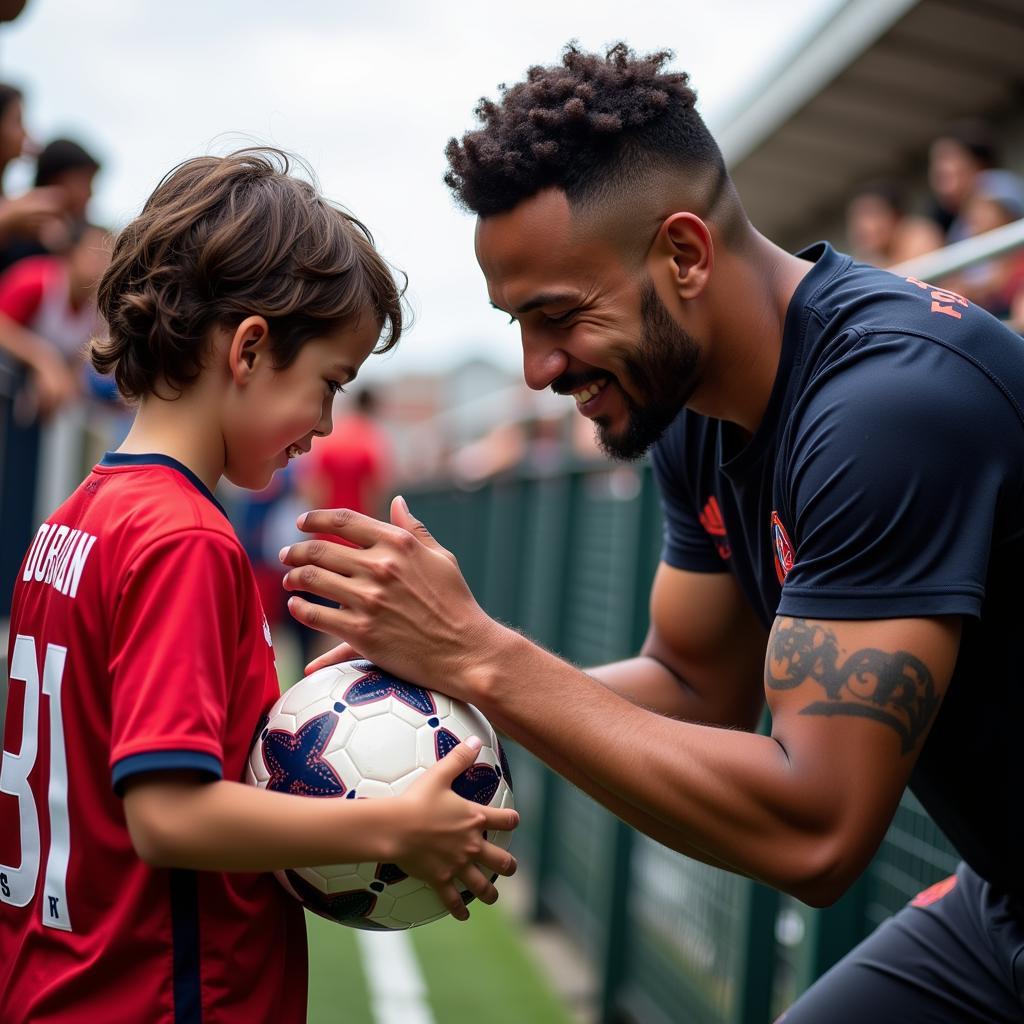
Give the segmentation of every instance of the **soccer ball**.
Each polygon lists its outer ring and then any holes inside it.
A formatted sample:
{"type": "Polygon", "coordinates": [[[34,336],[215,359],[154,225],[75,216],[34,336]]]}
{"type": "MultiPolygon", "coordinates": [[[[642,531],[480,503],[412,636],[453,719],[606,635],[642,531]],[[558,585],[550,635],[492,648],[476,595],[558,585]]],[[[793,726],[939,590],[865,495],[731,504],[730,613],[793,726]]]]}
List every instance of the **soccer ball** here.
{"type": "MultiPolygon", "coordinates": [[[[246,781],[261,788],[308,796],[352,799],[396,796],[461,741],[476,734],[483,742],[474,765],[457,778],[451,787],[463,797],[490,806],[512,808],[512,786],[507,761],[492,727],[477,708],[385,673],[370,662],[358,660],[330,666],[305,677],[282,695],[258,726],[249,758],[246,781]]],[[[285,889],[315,913],[348,926],[381,930],[403,929],[433,921],[449,913],[433,889],[422,881],[408,876],[395,864],[373,862],[291,869],[274,873],[285,889]]],[[[488,840],[507,850],[512,833],[493,832],[488,840]]],[[[474,897],[468,891],[461,894],[467,902],[474,897]]]]}

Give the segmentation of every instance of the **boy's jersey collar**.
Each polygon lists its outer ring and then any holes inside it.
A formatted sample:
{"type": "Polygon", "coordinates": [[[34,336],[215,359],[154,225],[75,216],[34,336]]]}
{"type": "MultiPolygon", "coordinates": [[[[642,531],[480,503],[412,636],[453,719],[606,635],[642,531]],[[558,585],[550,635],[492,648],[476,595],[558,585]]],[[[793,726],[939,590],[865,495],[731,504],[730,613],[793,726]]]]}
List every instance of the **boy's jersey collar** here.
{"type": "Polygon", "coordinates": [[[203,481],[189,468],[175,458],[159,453],[137,453],[105,452],[98,465],[108,467],[141,466],[162,466],[173,469],[181,474],[205,497],[210,501],[227,517],[226,511],[203,481]]]}

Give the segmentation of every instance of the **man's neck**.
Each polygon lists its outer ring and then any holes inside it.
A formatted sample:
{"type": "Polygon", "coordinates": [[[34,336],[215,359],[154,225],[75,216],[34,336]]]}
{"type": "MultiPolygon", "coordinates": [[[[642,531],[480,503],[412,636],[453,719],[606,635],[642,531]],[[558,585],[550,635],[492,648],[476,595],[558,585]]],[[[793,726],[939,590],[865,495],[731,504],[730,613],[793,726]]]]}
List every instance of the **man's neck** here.
{"type": "Polygon", "coordinates": [[[713,330],[703,385],[690,406],[701,414],[735,423],[750,436],[756,431],[765,414],[779,369],[787,313],[796,288],[813,265],[786,252],[759,234],[755,234],[749,246],[740,253],[727,255],[718,268],[722,273],[714,301],[713,330]]]}

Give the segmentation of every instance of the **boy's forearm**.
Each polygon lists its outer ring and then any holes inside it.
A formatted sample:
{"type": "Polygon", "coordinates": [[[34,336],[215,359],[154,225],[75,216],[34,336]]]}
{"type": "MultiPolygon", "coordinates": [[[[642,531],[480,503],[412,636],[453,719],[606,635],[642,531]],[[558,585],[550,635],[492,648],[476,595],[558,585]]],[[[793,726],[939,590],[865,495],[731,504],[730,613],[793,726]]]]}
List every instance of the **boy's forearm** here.
{"type": "Polygon", "coordinates": [[[395,860],[401,853],[394,809],[387,800],[352,801],[294,796],[227,781],[205,783],[175,779],[162,780],[150,777],[131,785],[125,795],[126,818],[134,846],[142,859],[157,866],[226,871],[264,871],[321,864],[395,860]]]}

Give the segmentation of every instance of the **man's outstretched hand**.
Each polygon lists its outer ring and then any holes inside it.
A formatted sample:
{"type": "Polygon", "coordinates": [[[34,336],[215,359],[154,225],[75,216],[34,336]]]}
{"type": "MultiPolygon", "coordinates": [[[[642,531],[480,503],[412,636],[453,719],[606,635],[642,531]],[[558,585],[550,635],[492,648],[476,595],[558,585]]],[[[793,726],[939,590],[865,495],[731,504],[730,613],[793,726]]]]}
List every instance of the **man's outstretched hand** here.
{"type": "Polygon", "coordinates": [[[303,532],[335,535],[359,546],[354,548],[321,540],[300,541],[281,551],[281,562],[292,567],[282,581],[286,590],[311,592],[341,605],[337,608],[324,607],[292,595],[288,610],[300,622],[345,642],[309,664],[307,672],[361,655],[396,675],[464,700],[473,700],[470,669],[502,627],[487,616],[475,600],[458,567],[455,557],[438,543],[422,523],[413,517],[401,496],[392,501],[390,525],[347,509],[310,511],[298,519],[303,532]]]}

